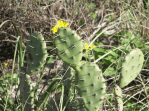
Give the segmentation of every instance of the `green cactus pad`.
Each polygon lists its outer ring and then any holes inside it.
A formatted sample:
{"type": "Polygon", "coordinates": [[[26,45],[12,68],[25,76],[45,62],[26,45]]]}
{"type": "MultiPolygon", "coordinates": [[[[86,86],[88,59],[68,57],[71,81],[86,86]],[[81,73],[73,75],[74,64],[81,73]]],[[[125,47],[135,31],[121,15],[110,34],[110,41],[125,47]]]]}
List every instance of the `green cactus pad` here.
{"type": "Polygon", "coordinates": [[[87,109],[87,110],[92,111],[97,111],[100,106],[102,103],[102,99],[104,99],[105,91],[106,93],[106,88],[105,81],[102,75],[102,72],[96,64],[90,63],[86,62],[88,63],[83,64],[77,72],[75,79],[76,88],[78,89],[78,93],[81,98],[82,96],[82,99],[84,103],[84,107],[88,108],[87,109]]]}
{"type": "Polygon", "coordinates": [[[82,53],[83,47],[81,39],[75,32],[68,28],[59,28],[57,33],[55,33],[59,35],[54,39],[54,42],[57,48],[57,53],[60,58],[65,62],[73,67],[75,67],[75,66],[80,64],[80,60],[82,59],[82,53]]]}
{"type": "Polygon", "coordinates": [[[32,96],[33,98],[33,94],[30,89],[31,89],[30,84],[31,81],[28,79],[28,75],[26,75],[26,68],[24,67],[20,67],[19,71],[19,75],[20,89],[20,93],[22,104],[25,105],[24,110],[25,111],[31,111],[32,104],[30,103],[33,101],[32,96]]]}
{"type": "Polygon", "coordinates": [[[122,93],[121,88],[117,85],[115,85],[114,90],[114,92],[116,99],[118,111],[123,111],[123,106],[122,93]]]}
{"type": "Polygon", "coordinates": [[[45,44],[44,39],[39,33],[35,32],[36,33],[32,33],[28,40],[27,44],[26,48],[27,46],[27,49],[30,53],[32,57],[33,61],[27,61],[28,66],[27,73],[30,74],[28,75],[33,74],[41,68],[45,62],[47,57],[46,42],[45,44]]]}
{"type": "Polygon", "coordinates": [[[129,83],[135,79],[140,72],[142,68],[144,60],[144,56],[141,50],[139,49],[134,49],[126,56],[125,60],[122,65],[122,68],[120,76],[120,87],[122,88],[129,84],[129,83]]]}

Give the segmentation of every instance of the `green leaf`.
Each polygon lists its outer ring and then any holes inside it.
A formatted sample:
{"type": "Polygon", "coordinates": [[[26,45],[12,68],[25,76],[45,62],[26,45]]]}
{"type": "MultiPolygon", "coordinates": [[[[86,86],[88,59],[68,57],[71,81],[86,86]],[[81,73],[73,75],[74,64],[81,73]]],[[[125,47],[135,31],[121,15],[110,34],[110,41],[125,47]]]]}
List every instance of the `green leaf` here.
{"type": "Polygon", "coordinates": [[[104,53],[105,55],[105,49],[99,48],[94,48],[95,58],[96,59],[97,59],[103,55],[104,53]]]}
{"type": "Polygon", "coordinates": [[[116,58],[119,56],[116,52],[112,52],[111,55],[112,55],[116,58]]]}
{"type": "Polygon", "coordinates": [[[83,25],[85,22],[82,21],[82,19],[80,19],[79,24],[79,26],[83,25]]]}
{"type": "Polygon", "coordinates": [[[101,42],[97,43],[99,42],[97,42],[93,44],[96,46],[100,46],[105,45],[101,42]]]}
{"type": "Polygon", "coordinates": [[[92,19],[96,19],[96,15],[93,11],[93,13],[88,15],[88,16],[94,18],[92,19]]]}
{"type": "Polygon", "coordinates": [[[91,2],[90,7],[96,7],[96,4],[92,3],[91,2]]]}
{"type": "Polygon", "coordinates": [[[88,3],[87,6],[87,10],[86,8],[87,11],[91,11],[97,6],[93,3],[88,3]]]}
{"type": "Polygon", "coordinates": [[[115,69],[113,67],[109,67],[104,73],[103,75],[105,76],[109,76],[115,74],[115,69]]]}
{"type": "Polygon", "coordinates": [[[49,63],[55,60],[55,58],[53,57],[49,57],[48,60],[47,64],[48,63],[49,63]]]}
{"type": "Polygon", "coordinates": [[[112,14],[108,17],[108,21],[107,19],[108,23],[112,18],[114,14],[112,14]]]}
{"type": "Polygon", "coordinates": [[[105,60],[112,62],[111,63],[115,61],[116,60],[112,57],[114,56],[108,55],[109,56],[105,57],[105,60]]]}

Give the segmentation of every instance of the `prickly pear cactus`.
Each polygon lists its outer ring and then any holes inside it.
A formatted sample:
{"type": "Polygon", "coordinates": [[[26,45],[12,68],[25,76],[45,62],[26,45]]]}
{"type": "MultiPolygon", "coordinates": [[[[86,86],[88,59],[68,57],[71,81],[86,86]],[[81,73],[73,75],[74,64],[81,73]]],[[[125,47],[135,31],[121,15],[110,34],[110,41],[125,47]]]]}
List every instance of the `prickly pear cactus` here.
{"type": "Polygon", "coordinates": [[[117,85],[116,84],[114,88],[114,92],[116,99],[117,105],[116,103],[117,107],[117,111],[123,111],[123,106],[122,93],[121,88],[117,85]]]}
{"type": "Polygon", "coordinates": [[[20,89],[20,94],[22,103],[24,107],[23,110],[26,111],[31,111],[32,109],[32,105],[34,104],[31,104],[33,95],[31,94],[30,87],[30,83],[29,85],[30,82],[27,77],[26,72],[26,68],[22,67],[21,67],[19,71],[19,75],[20,89]]]}
{"type": "Polygon", "coordinates": [[[88,63],[83,64],[77,72],[75,79],[76,88],[77,88],[79,96],[81,97],[84,103],[84,108],[85,108],[90,111],[97,111],[100,106],[102,103],[102,99],[104,99],[105,91],[106,93],[106,88],[105,81],[102,75],[102,72],[96,64],[90,63],[86,62],[88,63]]]}
{"type": "Polygon", "coordinates": [[[27,46],[27,49],[31,54],[33,61],[27,61],[28,66],[27,73],[29,74],[33,74],[40,69],[43,65],[47,57],[46,42],[45,44],[44,39],[39,33],[35,32],[36,33],[32,33],[28,40],[27,44],[26,48],[27,46]]]}
{"type": "Polygon", "coordinates": [[[122,65],[122,68],[120,76],[120,87],[122,88],[129,84],[129,83],[135,79],[140,72],[142,68],[144,60],[144,56],[141,50],[139,49],[134,49],[126,56],[125,60],[122,65]]]}
{"type": "Polygon", "coordinates": [[[75,66],[80,64],[80,60],[82,59],[82,55],[83,45],[81,39],[75,32],[68,28],[59,28],[56,36],[57,36],[54,40],[55,46],[56,44],[57,52],[58,56],[65,62],[71,66],[71,67],[75,68],[75,66]]]}

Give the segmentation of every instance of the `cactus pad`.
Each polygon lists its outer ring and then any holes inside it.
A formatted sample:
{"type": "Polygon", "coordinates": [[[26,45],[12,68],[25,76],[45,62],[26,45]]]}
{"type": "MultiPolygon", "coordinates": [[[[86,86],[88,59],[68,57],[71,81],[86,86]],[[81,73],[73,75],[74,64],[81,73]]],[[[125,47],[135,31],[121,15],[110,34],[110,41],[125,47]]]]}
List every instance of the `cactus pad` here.
{"type": "Polygon", "coordinates": [[[122,93],[121,88],[117,85],[115,85],[114,90],[115,95],[117,104],[118,111],[123,111],[123,106],[122,93]]]}
{"type": "Polygon", "coordinates": [[[31,111],[31,105],[32,107],[31,102],[34,100],[32,98],[33,96],[30,90],[30,80],[28,79],[28,75],[26,75],[26,68],[24,67],[20,67],[19,74],[20,89],[20,93],[22,104],[25,105],[24,110],[27,111],[31,111]]]}
{"type": "Polygon", "coordinates": [[[80,64],[80,60],[82,59],[82,53],[83,47],[81,39],[75,32],[68,28],[59,28],[57,33],[55,33],[59,35],[54,39],[54,42],[57,48],[57,53],[60,58],[65,62],[71,66],[74,67],[72,66],[76,67],[75,66],[80,64]]]}
{"type": "Polygon", "coordinates": [[[140,72],[142,68],[144,60],[144,56],[141,50],[139,49],[133,49],[126,57],[124,63],[122,64],[122,68],[120,78],[120,87],[122,88],[129,84],[129,83],[135,79],[140,72]]]}
{"type": "Polygon", "coordinates": [[[90,63],[86,62],[88,63],[83,64],[77,72],[75,79],[75,83],[78,90],[78,93],[79,95],[82,99],[84,103],[84,107],[88,108],[87,109],[87,110],[92,111],[97,111],[100,106],[102,103],[102,99],[104,99],[105,91],[106,93],[106,88],[105,81],[102,75],[102,72],[96,64],[90,63]]]}
{"type": "Polygon", "coordinates": [[[27,61],[28,67],[27,72],[28,74],[32,74],[39,70],[43,65],[47,57],[46,42],[45,44],[44,39],[39,33],[35,32],[36,33],[32,33],[28,40],[27,44],[26,48],[27,46],[27,49],[30,53],[32,57],[33,61],[27,61]]]}

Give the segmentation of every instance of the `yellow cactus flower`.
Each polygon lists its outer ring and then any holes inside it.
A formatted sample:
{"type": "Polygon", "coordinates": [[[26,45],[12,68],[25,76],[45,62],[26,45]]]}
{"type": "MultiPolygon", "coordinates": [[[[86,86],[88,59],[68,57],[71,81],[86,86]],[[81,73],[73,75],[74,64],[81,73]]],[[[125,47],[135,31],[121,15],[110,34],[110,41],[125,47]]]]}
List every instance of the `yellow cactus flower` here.
{"type": "Polygon", "coordinates": [[[82,49],[86,49],[91,50],[95,48],[97,47],[92,44],[89,46],[91,47],[87,47],[90,45],[89,44],[85,44],[87,45],[82,49]]]}
{"type": "Polygon", "coordinates": [[[9,65],[7,64],[9,63],[5,63],[5,66],[9,65]]]}
{"type": "Polygon", "coordinates": [[[63,27],[64,26],[64,22],[61,20],[59,20],[58,23],[59,27],[63,27]]]}
{"type": "Polygon", "coordinates": [[[58,29],[59,25],[57,25],[59,24],[55,25],[55,28],[58,29]]]}
{"type": "Polygon", "coordinates": [[[88,45],[89,46],[87,43],[86,46],[82,49],[88,49],[88,45]]]}
{"type": "Polygon", "coordinates": [[[54,26],[51,30],[53,31],[53,35],[54,34],[56,33],[58,29],[55,27],[54,26]]]}
{"type": "Polygon", "coordinates": [[[57,24],[51,29],[53,32],[54,35],[58,30],[58,28],[64,27],[68,27],[69,23],[67,23],[61,20],[59,20],[57,24]]]}

